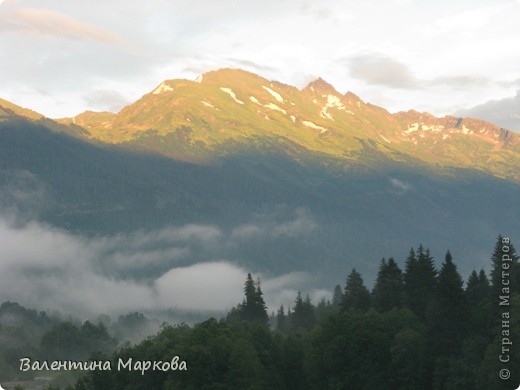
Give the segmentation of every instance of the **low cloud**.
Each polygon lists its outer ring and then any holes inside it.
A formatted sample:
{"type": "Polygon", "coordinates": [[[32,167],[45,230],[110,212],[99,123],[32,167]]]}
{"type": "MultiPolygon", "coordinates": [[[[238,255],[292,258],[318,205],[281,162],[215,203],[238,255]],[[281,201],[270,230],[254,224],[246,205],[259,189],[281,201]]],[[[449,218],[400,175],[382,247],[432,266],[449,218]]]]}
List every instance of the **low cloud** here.
{"type": "Polygon", "coordinates": [[[396,192],[401,195],[409,191],[411,187],[412,186],[408,183],[395,178],[391,178],[390,177],[389,182],[394,189],[398,191],[396,192]]]}
{"type": "Polygon", "coordinates": [[[421,89],[431,87],[447,87],[455,89],[464,90],[475,88],[489,87],[492,83],[490,79],[481,75],[471,74],[445,74],[437,77],[426,79],[416,77],[407,65],[396,60],[389,56],[379,53],[374,53],[370,54],[364,54],[347,59],[347,64],[351,76],[365,82],[370,85],[376,85],[389,87],[399,89],[421,89]]]}
{"type": "Polygon", "coordinates": [[[492,81],[485,77],[474,75],[446,75],[433,79],[428,83],[433,86],[445,85],[454,88],[464,89],[489,86],[492,81]]]}
{"type": "Polygon", "coordinates": [[[94,109],[103,110],[107,110],[111,112],[116,112],[125,106],[132,103],[124,97],[120,92],[112,90],[95,90],[88,93],[84,98],[84,99],[88,106],[94,109]]]}
{"type": "Polygon", "coordinates": [[[496,124],[500,126],[520,133],[520,90],[518,90],[514,96],[498,100],[491,100],[471,108],[460,110],[453,114],[457,116],[479,118],[496,124]]]}
{"type": "Polygon", "coordinates": [[[294,211],[294,215],[292,219],[284,220],[281,221],[277,220],[276,215],[260,216],[253,222],[239,226],[231,231],[231,241],[244,239],[267,238],[287,237],[292,238],[309,235],[318,226],[308,211],[302,208],[299,208],[294,211]]]}
{"type": "Polygon", "coordinates": [[[296,237],[309,234],[317,227],[316,223],[312,219],[305,209],[296,209],[296,219],[282,223],[273,227],[272,234],[275,236],[279,236],[296,237]]]}
{"type": "Polygon", "coordinates": [[[238,240],[254,238],[254,237],[263,236],[265,232],[262,228],[256,225],[252,224],[245,224],[247,225],[242,225],[234,229],[231,234],[231,237],[238,240]]]}
{"type": "Polygon", "coordinates": [[[25,170],[16,170],[2,169],[0,172],[0,209],[4,214],[8,213],[13,218],[17,220],[28,220],[36,217],[44,206],[47,195],[47,190],[45,184],[36,176],[30,172],[25,170]]]}
{"type": "Polygon", "coordinates": [[[240,302],[241,292],[246,275],[246,271],[226,261],[201,263],[186,267],[174,268],[170,270],[155,281],[153,287],[156,292],[158,304],[165,308],[171,307],[183,309],[198,310],[226,310],[240,302]]]}
{"type": "Polygon", "coordinates": [[[407,66],[389,57],[382,54],[366,54],[351,58],[348,63],[351,76],[364,81],[369,84],[385,86],[395,88],[407,89],[420,87],[420,82],[413,74],[407,66]]]}
{"type": "Polygon", "coordinates": [[[262,73],[267,72],[275,72],[277,69],[274,67],[266,64],[253,61],[246,59],[229,57],[225,59],[235,66],[254,72],[262,73]]]}
{"type": "MultiPolygon", "coordinates": [[[[0,285],[2,300],[16,301],[25,306],[45,310],[56,310],[77,316],[92,316],[101,313],[121,314],[131,311],[164,311],[170,309],[189,311],[226,311],[242,301],[243,286],[247,273],[256,271],[239,264],[243,259],[235,258],[233,248],[256,238],[275,240],[277,236],[308,235],[317,225],[306,210],[296,210],[289,220],[274,220],[272,216],[266,216],[262,224],[250,223],[228,230],[216,226],[192,224],[151,231],[139,231],[102,237],[87,237],[69,232],[35,221],[14,223],[12,218],[0,217],[0,235],[2,242],[0,249],[0,285]]],[[[283,275],[256,274],[261,278],[265,299],[271,310],[275,310],[281,304],[290,305],[294,300],[297,291],[309,288],[312,277],[299,271],[283,275]]]]}

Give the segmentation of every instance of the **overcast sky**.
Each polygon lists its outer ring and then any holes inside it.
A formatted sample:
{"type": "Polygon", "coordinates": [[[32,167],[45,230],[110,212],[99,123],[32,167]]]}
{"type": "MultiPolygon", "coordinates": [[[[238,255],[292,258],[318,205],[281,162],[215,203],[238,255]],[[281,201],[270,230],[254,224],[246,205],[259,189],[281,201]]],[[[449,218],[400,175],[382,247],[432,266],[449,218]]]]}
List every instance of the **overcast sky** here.
{"type": "Polygon", "coordinates": [[[283,0],[89,0],[83,1],[57,0],[0,0],[0,97],[54,118],[75,115],[87,109],[116,111],[148,92],[165,79],[185,78],[194,79],[199,73],[224,67],[242,68],[272,79],[302,88],[311,80],[321,76],[342,93],[352,91],[364,100],[384,107],[393,112],[412,108],[438,115],[461,113],[492,120],[504,127],[520,130],[520,0],[456,0],[448,1],[402,0],[331,1],[283,0]]]}

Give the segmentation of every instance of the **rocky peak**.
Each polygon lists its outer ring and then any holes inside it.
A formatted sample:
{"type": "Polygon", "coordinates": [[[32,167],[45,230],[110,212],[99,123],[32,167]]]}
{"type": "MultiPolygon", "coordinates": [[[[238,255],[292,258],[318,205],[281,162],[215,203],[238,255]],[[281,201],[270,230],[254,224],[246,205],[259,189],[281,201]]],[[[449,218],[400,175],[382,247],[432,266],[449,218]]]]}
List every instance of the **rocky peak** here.
{"type": "Polygon", "coordinates": [[[303,90],[305,92],[309,92],[315,94],[325,94],[338,95],[338,93],[333,86],[324,80],[320,77],[319,78],[309,83],[303,90]]]}

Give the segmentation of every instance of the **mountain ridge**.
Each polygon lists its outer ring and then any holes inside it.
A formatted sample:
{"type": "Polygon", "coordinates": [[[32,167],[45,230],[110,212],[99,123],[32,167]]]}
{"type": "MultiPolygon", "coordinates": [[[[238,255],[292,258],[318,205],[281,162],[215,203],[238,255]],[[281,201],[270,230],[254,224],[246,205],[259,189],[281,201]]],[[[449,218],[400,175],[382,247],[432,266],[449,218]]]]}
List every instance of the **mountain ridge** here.
{"type": "Polygon", "coordinates": [[[43,115],[38,113],[34,111],[17,105],[4,99],[0,98],[0,120],[3,120],[9,117],[17,117],[15,116],[25,117],[34,120],[43,119],[44,117],[43,115]]]}
{"type": "Polygon", "coordinates": [[[221,69],[204,73],[195,80],[175,79],[164,81],[133,103],[124,107],[117,113],[87,111],[72,118],[63,118],[56,121],[64,125],[61,129],[85,140],[117,145],[182,160],[204,162],[213,161],[216,157],[234,153],[233,148],[264,147],[289,144],[307,151],[349,164],[367,164],[365,157],[377,154],[402,163],[409,157],[440,169],[464,168],[486,172],[501,178],[520,181],[520,135],[491,123],[473,118],[439,117],[411,110],[392,114],[382,107],[367,103],[351,92],[341,94],[330,84],[321,78],[312,81],[302,89],[276,81],[272,81],[250,72],[238,69],[221,69]]]}

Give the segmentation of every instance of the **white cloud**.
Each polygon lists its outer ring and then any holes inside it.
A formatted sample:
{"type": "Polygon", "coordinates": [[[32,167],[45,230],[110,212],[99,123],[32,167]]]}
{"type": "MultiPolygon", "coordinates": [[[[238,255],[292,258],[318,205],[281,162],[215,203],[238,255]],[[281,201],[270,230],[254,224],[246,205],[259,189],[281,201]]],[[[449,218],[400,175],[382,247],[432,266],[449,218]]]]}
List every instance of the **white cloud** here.
{"type": "Polygon", "coordinates": [[[389,181],[392,186],[393,187],[398,190],[399,195],[400,194],[403,194],[407,192],[411,187],[412,186],[408,183],[404,181],[394,178],[390,178],[389,181]]]}
{"type": "Polygon", "coordinates": [[[0,8],[0,30],[11,30],[21,32],[26,34],[43,35],[49,35],[61,38],[65,37],[75,39],[85,39],[98,41],[103,43],[120,45],[125,44],[123,40],[115,34],[108,30],[101,27],[81,22],[69,16],[48,10],[35,8],[8,7],[13,2],[9,1],[4,3],[2,8],[0,8]]]}
{"type": "Polygon", "coordinates": [[[417,88],[419,83],[417,79],[413,75],[409,68],[403,64],[398,62],[391,58],[380,54],[372,54],[366,55],[356,56],[349,61],[351,75],[356,78],[360,79],[370,84],[380,85],[395,88],[417,88]]]}
{"type": "Polygon", "coordinates": [[[106,110],[112,112],[116,112],[125,106],[133,102],[127,100],[123,94],[116,90],[98,89],[100,90],[93,90],[89,92],[84,96],[84,100],[88,106],[96,110],[106,110]]]}
{"type": "Polygon", "coordinates": [[[294,220],[285,222],[273,227],[272,233],[273,237],[280,236],[296,237],[309,234],[317,227],[317,225],[305,209],[296,209],[296,217],[294,220]]]}
{"type": "Polygon", "coordinates": [[[157,302],[164,307],[170,307],[195,310],[227,310],[239,303],[242,297],[243,285],[247,275],[246,271],[226,261],[201,263],[186,267],[174,268],[170,270],[155,281],[154,286],[157,293],[157,302]]]}
{"type": "Polygon", "coordinates": [[[194,78],[203,71],[228,66],[242,67],[272,79],[301,87],[312,77],[322,76],[342,92],[352,91],[371,103],[382,104],[391,111],[413,108],[443,115],[463,106],[475,106],[485,100],[498,100],[511,96],[511,89],[499,83],[520,77],[517,64],[520,60],[520,53],[512,49],[520,38],[520,8],[516,2],[497,2],[485,0],[477,4],[469,2],[415,2],[407,0],[354,2],[322,1],[319,5],[299,0],[267,1],[261,3],[251,0],[239,2],[228,0],[216,2],[205,0],[182,3],[163,0],[67,2],[56,0],[9,0],[0,4],[0,53],[16,53],[0,63],[1,96],[52,117],[73,116],[86,109],[113,110],[125,102],[134,101],[164,80],[175,78],[194,78]],[[99,91],[118,91],[118,103],[111,103],[108,94],[99,91]],[[349,72],[343,58],[353,59],[349,72]]]}
{"type": "Polygon", "coordinates": [[[2,169],[0,172],[0,209],[3,210],[4,214],[8,211],[13,217],[20,218],[27,220],[36,216],[41,209],[45,207],[45,201],[47,194],[46,185],[36,176],[29,171],[21,170],[16,170],[2,169]]]}
{"type": "Polygon", "coordinates": [[[252,224],[245,224],[247,225],[242,225],[234,229],[233,230],[231,234],[231,238],[240,240],[245,239],[252,238],[258,236],[263,236],[264,234],[264,230],[260,227],[256,225],[252,224]]]}
{"type": "Polygon", "coordinates": [[[460,116],[480,118],[496,124],[502,127],[519,132],[520,132],[520,90],[518,90],[514,96],[496,100],[490,100],[484,103],[468,109],[462,109],[455,112],[454,115],[460,116]]]}
{"type": "MultiPolygon", "coordinates": [[[[262,232],[261,239],[276,240],[270,230],[286,235],[308,234],[309,226],[317,226],[307,213],[298,209],[293,219],[275,222],[272,216],[266,217],[263,225],[259,226],[250,223],[234,229],[228,233],[215,226],[193,224],[152,231],[139,231],[102,237],[87,237],[74,234],[37,222],[14,224],[12,219],[0,217],[0,235],[2,242],[0,249],[0,283],[2,300],[11,300],[33,308],[57,310],[79,316],[91,316],[102,312],[123,313],[130,311],[151,311],[172,308],[187,310],[219,310],[224,312],[240,302],[243,297],[243,286],[247,273],[255,271],[234,264],[242,259],[226,260],[216,260],[217,253],[224,253],[242,240],[254,239],[254,234],[237,234],[237,232],[262,232]]],[[[260,275],[266,299],[269,305],[278,305],[281,301],[290,302],[295,296],[294,291],[308,285],[310,279],[308,275],[298,272],[278,276],[260,275]]]]}
{"type": "Polygon", "coordinates": [[[249,240],[249,239],[264,238],[275,239],[279,237],[301,237],[311,234],[318,226],[309,211],[303,208],[298,208],[289,216],[284,215],[285,220],[280,220],[280,216],[276,215],[276,212],[270,215],[263,215],[257,216],[256,220],[250,223],[244,224],[232,229],[229,242],[232,244],[236,241],[249,240]]]}

